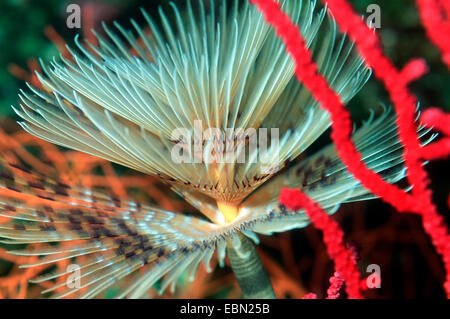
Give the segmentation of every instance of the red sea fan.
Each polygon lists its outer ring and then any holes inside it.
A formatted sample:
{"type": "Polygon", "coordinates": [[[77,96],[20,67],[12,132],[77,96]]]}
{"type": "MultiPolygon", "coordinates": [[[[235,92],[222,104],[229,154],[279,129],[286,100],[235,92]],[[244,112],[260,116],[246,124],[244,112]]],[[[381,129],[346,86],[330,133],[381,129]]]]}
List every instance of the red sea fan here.
{"type": "MultiPolygon", "coordinates": [[[[343,106],[339,98],[328,85],[323,77],[319,74],[299,31],[291,22],[288,16],[282,13],[277,3],[270,0],[252,0],[265,15],[267,21],[274,26],[278,34],[286,44],[288,50],[297,63],[296,75],[312,92],[314,96],[331,114],[333,132],[332,137],[341,158],[349,170],[366,187],[402,212],[412,212],[422,216],[425,231],[429,234],[437,250],[441,254],[447,273],[447,278],[444,287],[450,298],[450,235],[443,219],[437,212],[436,207],[432,202],[431,192],[428,188],[429,182],[422,162],[424,158],[449,156],[450,150],[447,136],[439,143],[439,147],[430,146],[422,147],[416,134],[415,112],[417,101],[408,91],[407,85],[425,72],[426,68],[423,61],[416,60],[409,63],[402,71],[398,71],[382,52],[378,38],[353,11],[345,0],[325,1],[343,31],[347,32],[356,43],[361,55],[365,57],[367,64],[373,68],[375,74],[385,85],[396,107],[399,136],[406,150],[404,156],[408,171],[407,178],[412,186],[412,194],[408,194],[392,185],[385,183],[380,176],[368,169],[361,160],[361,156],[350,139],[351,131],[351,121],[348,113],[343,106]],[[426,154],[432,149],[432,155],[426,154]]],[[[418,1],[427,30],[430,36],[442,49],[445,61],[448,62],[448,28],[448,23],[438,9],[438,5],[443,5],[443,9],[448,16],[450,1],[431,1],[418,1]],[[437,23],[432,22],[437,17],[437,23]]],[[[322,215],[322,221],[317,221],[316,226],[322,229],[326,238],[337,231],[335,226],[320,209],[297,189],[297,193],[285,190],[279,200],[289,207],[306,208],[311,218],[322,215]]],[[[346,264],[348,268],[343,274],[347,280],[347,288],[350,296],[359,296],[354,281],[349,279],[355,276],[356,269],[351,266],[352,262],[350,255],[342,245],[342,235],[338,243],[343,255],[337,257],[334,251],[330,251],[339,272],[339,265],[346,264]]],[[[448,115],[430,111],[425,115],[425,123],[442,130],[444,134],[448,134],[448,115]]],[[[326,244],[329,249],[333,241],[326,244]]]]}

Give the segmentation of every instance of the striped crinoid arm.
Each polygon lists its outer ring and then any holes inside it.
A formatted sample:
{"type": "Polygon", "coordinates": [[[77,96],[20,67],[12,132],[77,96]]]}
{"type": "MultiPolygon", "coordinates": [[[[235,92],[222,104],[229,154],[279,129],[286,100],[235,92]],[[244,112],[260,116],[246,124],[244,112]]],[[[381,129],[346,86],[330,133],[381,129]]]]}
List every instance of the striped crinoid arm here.
{"type": "MultiPolygon", "coordinates": [[[[45,90],[31,87],[21,93],[21,104],[15,111],[24,120],[21,124],[26,131],[47,141],[100,157],[147,174],[158,176],[174,186],[177,191],[185,193],[200,192],[218,201],[238,203],[284,166],[285,162],[296,158],[325,131],[330,124],[328,116],[319,106],[302,84],[295,80],[293,63],[282,42],[265,22],[259,11],[245,1],[235,1],[229,7],[223,1],[218,9],[214,7],[214,0],[207,10],[199,0],[195,10],[189,2],[183,13],[172,3],[174,21],[170,20],[161,9],[160,14],[161,20],[158,24],[144,12],[150,36],[132,20],[133,33],[115,23],[115,31],[104,25],[106,36],[97,35],[98,46],[75,39],[77,50],[71,50],[73,61],[62,58],[42,66],[43,74],[38,76],[45,90]],[[176,162],[173,158],[173,151],[180,141],[176,130],[184,130],[189,137],[185,145],[191,147],[195,140],[196,123],[201,123],[201,132],[211,129],[225,130],[279,129],[279,144],[269,139],[266,154],[279,154],[268,166],[277,168],[264,173],[260,147],[250,150],[247,139],[244,144],[248,150],[245,163],[234,160],[214,165],[213,152],[202,154],[200,164],[192,153],[188,161],[176,162]]],[[[350,100],[368,79],[370,73],[345,36],[339,33],[333,18],[311,1],[282,0],[282,5],[298,25],[322,72],[344,101],[350,100]]],[[[214,141],[204,139],[204,148],[214,147],[214,141]]]]}

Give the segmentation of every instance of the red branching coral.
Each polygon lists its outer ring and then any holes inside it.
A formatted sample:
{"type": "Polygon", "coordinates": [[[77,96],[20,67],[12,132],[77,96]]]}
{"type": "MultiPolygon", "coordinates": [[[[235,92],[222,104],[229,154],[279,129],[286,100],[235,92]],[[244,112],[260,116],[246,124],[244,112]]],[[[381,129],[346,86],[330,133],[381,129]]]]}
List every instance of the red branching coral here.
{"type": "Polygon", "coordinates": [[[422,158],[428,160],[443,158],[450,154],[450,114],[444,114],[440,109],[436,108],[430,108],[424,112],[421,118],[422,123],[427,127],[433,128],[439,130],[444,136],[441,140],[434,143],[423,148],[422,158]]]}
{"type": "MultiPolygon", "coordinates": [[[[351,298],[362,298],[360,291],[360,278],[359,273],[356,267],[356,261],[351,251],[345,248],[344,239],[344,233],[337,223],[316,203],[298,189],[292,189],[284,188],[281,190],[280,201],[290,209],[297,210],[304,208],[313,225],[323,232],[323,239],[329,255],[334,260],[336,272],[340,275],[331,278],[336,279],[341,276],[345,279],[347,295],[351,298]]],[[[332,281],[328,294],[331,299],[335,298],[340,288],[340,283],[332,281]]]]}
{"type": "Polygon", "coordinates": [[[317,299],[317,295],[316,295],[312,293],[307,293],[309,294],[304,295],[302,299],[317,299]]]}
{"type": "MultiPolygon", "coordinates": [[[[281,9],[279,3],[272,0],[251,0],[264,15],[267,22],[273,26],[280,38],[284,41],[287,51],[296,62],[296,76],[311,92],[314,97],[330,114],[332,122],[332,131],[331,136],[342,160],[352,174],[366,187],[401,212],[410,212],[418,214],[422,217],[423,226],[443,260],[447,275],[444,287],[450,298],[450,235],[442,217],[438,213],[436,207],[432,202],[428,176],[423,167],[423,159],[429,156],[425,153],[438,145],[433,143],[429,148],[422,147],[416,133],[417,125],[415,120],[417,100],[409,91],[407,87],[409,83],[423,75],[427,68],[423,60],[412,60],[402,70],[398,70],[383,52],[378,35],[371,30],[345,0],[324,0],[342,31],[348,33],[349,37],[355,42],[360,53],[365,59],[366,63],[372,68],[377,79],[383,83],[390,95],[396,109],[399,138],[405,149],[404,158],[408,171],[407,179],[413,187],[411,194],[385,182],[379,175],[368,169],[361,159],[361,155],[351,141],[352,123],[349,112],[345,108],[339,97],[328,84],[323,76],[317,72],[317,66],[305,44],[298,28],[281,9]]],[[[289,195],[281,195],[280,202],[286,205],[294,203],[305,209],[310,217],[320,210],[311,200],[298,191],[289,195]]],[[[318,226],[324,233],[324,238],[328,237],[330,232],[337,232],[341,236],[343,231],[324,216],[318,226]]],[[[424,122],[433,121],[437,129],[446,130],[445,125],[448,120],[447,115],[435,113],[435,117],[426,116],[424,122]]],[[[440,31],[430,30],[434,16],[429,14],[421,14],[431,39],[437,38],[440,31]]],[[[437,12],[437,1],[418,1],[422,12],[437,12]]],[[[446,60],[448,44],[444,44],[447,32],[434,41],[441,49],[446,60]]],[[[449,154],[444,150],[434,150],[432,158],[449,154]]],[[[440,1],[447,11],[450,6],[448,0],[440,1]]],[[[447,147],[448,140],[446,137],[439,142],[441,146],[447,147]]],[[[347,280],[357,275],[342,273],[347,280]]],[[[334,259],[336,266],[342,261],[330,254],[334,259]]],[[[353,288],[353,283],[347,282],[347,290],[349,285],[353,288]]],[[[444,25],[444,17],[438,21],[444,25]]],[[[345,251],[342,241],[340,250],[345,251]]],[[[350,297],[355,296],[353,290],[350,297]]]]}
{"type": "Polygon", "coordinates": [[[448,36],[450,33],[450,1],[446,0],[416,0],[417,5],[419,10],[422,22],[427,32],[428,36],[431,40],[441,51],[443,60],[450,69],[450,43],[448,40],[448,36]]]}
{"type": "Polygon", "coordinates": [[[336,299],[340,296],[340,292],[339,292],[341,288],[344,283],[344,279],[340,273],[339,272],[335,272],[333,276],[330,279],[330,286],[327,291],[327,299],[336,299]]]}

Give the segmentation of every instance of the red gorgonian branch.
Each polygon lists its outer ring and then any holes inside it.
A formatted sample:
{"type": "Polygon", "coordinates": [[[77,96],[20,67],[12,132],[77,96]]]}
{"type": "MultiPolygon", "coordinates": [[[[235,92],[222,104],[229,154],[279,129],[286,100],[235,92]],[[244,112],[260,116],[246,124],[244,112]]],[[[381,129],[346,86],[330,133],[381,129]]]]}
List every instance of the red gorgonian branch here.
{"type": "Polygon", "coordinates": [[[422,23],[426,30],[427,35],[430,39],[441,51],[443,60],[450,69],[450,42],[447,40],[450,33],[450,1],[446,0],[416,0],[417,7],[418,7],[422,23]]]}
{"type": "Polygon", "coordinates": [[[427,127],[436,129],[441,132],[443,137],[438,141],[430,145],[423,147],[422,158],[426,160],[433,160],[448,157],[450,154],[450,114],[446,114],[438,108],[430,108],[425,111],[421,117],[422,124],[427,127]]]}
{"type": "MultiPolygon", "coordinates": [[[[360,276],[356,266],[356,262],[351,251],[345,248],[344,239],[344,234],[338,223],[328,216],[328,215],[319,205],[298,189],[293,189],[283,188],[281,191],[280,200],[287,208],[294,210],[305,209],[305,212],[315,227],[323,232],[323,240],[326,246],[328,254],[334,260],[336,272],[345,280],[347,293],[349,298],[358,299],[362,298],[360,291],[360,276]]],[[[328,292],[330,299],[335,299],[340,288],[340,284],[336,282],[336,286],[332,284],[328,292]]]]}
{"type": "MultiPolygon", "coordinates": [[[[425,62],[421,60],[412,60],[402,70],[398,70],[384,53],[378,35],[371,30],[345,0],[323,0],[333,14],[341,30],[347,33],[356,44],[360,54],[364,57],[368,66],[372,68],[376,78],[382,82],[389,93],[397,114],[397,122],[399,138],[405,150],[403,157],[408,171],[407,178],[413,188],[410,194],[384,181],[382,177],[367,168],[351,139],[353,125],[349,114],[339,97],[333,90],[318,70],[310,52],[306,46],[299,29],[281,9],[278,2],[271,0],[251,0],[263,14],[267,22],[273,26],[278,35],[286,45],[286,49],[296,63],[295,75],[311,92],[314,98],[330,113],[332,124],[331,136],[336,146],[338,154],[347,168],[365,187],[401,212],[410,212],[418,214],[422,217],[423,226],[443,260],[447,275],[444,288],[450,298],[450,237],[447,227],[432,201],[432,192],[428,189],[429,179],[423,167],[423,159],[427,157],[424,152],[431,150],[421,146],[417,133],[416,114],[417,99],[409,91],[407,87],[409,83],[423,75],[427,69],[425,62]]],[[[311,218],[311,209],[318,210],[309,199],[299,191],[296,195],[302,207],[311,218]]],[[[325,238],[327,232],[337,231],[335,227],[323,228],[325,238]]],[[[337,268],[340,257],[333,256],[337,268]]],[[[433,1],[424,1],[424,6],[432,5],[433,1]]],[[[449,9],[448,0],[444,0],[445,8],[449,9]]],[[[286,197],[280,197],[281,203],[288,204],[283,201],[286,197]]],[[[344,279],[349,280],[349,273],[344,279]]],[[[424,19],[432,19],[428,16],[424,19]]]]}

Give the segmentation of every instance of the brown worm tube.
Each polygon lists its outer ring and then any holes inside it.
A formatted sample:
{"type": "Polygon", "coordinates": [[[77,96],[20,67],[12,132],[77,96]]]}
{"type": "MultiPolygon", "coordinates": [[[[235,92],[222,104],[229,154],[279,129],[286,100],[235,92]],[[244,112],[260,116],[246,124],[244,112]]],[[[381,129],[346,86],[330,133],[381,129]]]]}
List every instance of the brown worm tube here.
{"type": "Polygon", "coordinates": [[[228,255],[232,269],[236,276],[240,287],[246,299],[275,299],[276,297],[269,277],[263,266],[260,258],[251,240],[245,236],[240,235],[241,246],[237,248],[229,241],[227,247],[228,255]]]}

